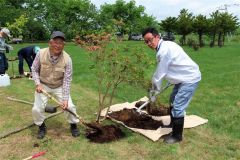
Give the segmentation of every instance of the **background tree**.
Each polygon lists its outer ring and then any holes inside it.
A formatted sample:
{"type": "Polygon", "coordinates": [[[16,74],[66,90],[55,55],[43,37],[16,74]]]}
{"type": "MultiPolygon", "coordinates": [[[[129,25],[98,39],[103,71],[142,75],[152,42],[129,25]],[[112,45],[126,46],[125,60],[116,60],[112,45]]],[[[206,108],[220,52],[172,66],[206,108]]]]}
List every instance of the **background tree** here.
{"type": "Polygon", "coordinates": [[[99,15],[98,14],[96,7],[87,0],[77,0],[79,1],[73,0],[69,0],[68,2],[67,0],[67,5],[66,10],[64,14],[66,19],[64,24],[68,24],[66,31],[67,35],[69,35],[69,37],[73,37],[77,34],[81,34],[81,35],[93,33],[99,28],[97,19],[99,15]]]}
{"type": "Polygon", "coordinates": [[[124,25],[125,23],[124,27],[115,26],[118,28],[114,29],[122,35],[127,33],[130,37],[132,33],[141,32],[144,27],[148,25],[156,23],[153,18],[154,17],[148,16],[144,13],[145,9],[143,6],[136,6],[135,2],[136,1],[132,0],[128,3],[122,0],[117,0],[115,4],[105,4],[101,6],[100,11],[100,16],[102,21],[101,26],[105,29],[110,27],[108,26],[112,26],[114,21],[122,22],[124,25]]]}
{"type": "Polygon", "coordinates": [[[183,9],[180,11],[180,15],[178,16],[177,27],[177,33],[181,35],[182,35],[181,41],[181,45],[185,45],[186,43],[186,36],[193,31],[192,25],[193,17],[192,13],[188,13],[188,10],[187,9],[183,9]]]}
{"type": "Polygon", "coordinates": [[[163,33],[167,35],[165,36],[169,39],[168,40],[172,39],[170,40],[174,41],[175,39],[173,35],[173,34],[176,30],[177,26],[177,18],[175,17],[167,17],[166,19],[161,21],[159,24],[161,29],[160,30],[166,33],[163,33]]]}
{"type": "Polygon", "coordinates": [[[219,28],[218,39],[218,46],[220,46],[224,45],[225,39],[225,37],[227,34],[228,33],[234,32],[238,27],[239,24],[238,21],[237,17],[232,15],[233,14],[230,14],[226,12],[222,13],[221,12],[219,19],[219,24],[221,28],[220,30],[219,28]]]}
{"type": "Polygon", "coordinates": [[[50,34],[46,27],[44,27],[42,23],[32,18],[29,18],[28,22],[26,23],[25,28],[23,31],[23,39],[28,40],[32,42],[39,40],[42,41],[48,39],[49,39],[50,34]]]}
{"type": "Polygon", "coordinates": [[[209,25],[209,22],[207,18],[206,17],[206,16],[200,14],[194,18],[193,23],[193,28],[194,32],[196,32],[197,33],[199,37],[199,41],[198,43],[201,48],[204,44],[203,42],[203,38],[202,38],[204,33],[207,33],[209,27],[208,23],[209,25]]]}
{"type": "Polygon", "coordinates": [[[47,35],[48,35],[54,30],[59,30],[63,31],[66,35],[67,38],[69,39],[75,36],[76,34],[84,32],[88,33],[93,31],[97,29],[96,28],[97,24],[96,17],[98,14],[95,6],[92,4],[87,0],[70,0],[66,1],[60,0],[62,1],[56,0],[27,0],[26,7],[29,13],[29,17],[31,15],[35,15],[32,20],[32,22],[36,21],[42,23],[42,26],[35,26],[39,29],[43,28],[47,35]]]}
{"type": "Polygon", "coordinates": [[[0,26],[6,26],[7,21],[9,23],[13,23],[19,16],[23,14],[22,5],[24,2],[24,0],[15,1],[13,0],[0,0],[0,6],[1,10],[0,19],[0,26]]]}
{"type": "Polygon", "coordinates": [[[219,20],[220,16],[220,12],[218,10],[210,14],[211,18],[210,19],[209,30],[209,34],[211,38],[210,46],[213,47],[214,47],[215,43],[215,39],[216,35],[220,29],[219,22],[220,24],[219,20]]]}
{"type": "Polygon", "coordinates": [[[14,37],[18,37],[23,35],[23,29],[28,20],[28,19],[25,14],[24,14],[19,17],[20,18],[15,19],[15,22],[10,24],[10,23],[7,22],[6,25],[11,31],[11,32],[14,37]]]}
{"type": "MultiPolygon", "coordinates": [[[[10,25],[16,23],[16,19],[20,18],[21,15],[25,15],[28,20],[23,27],[21,25],[21,33],[25,41],[44,40],[48,39],[53,30],[60,30],[64,32],[68,40],[72,39],[77,35],[87,35],[93,33],[99,33],[103,30],[110,32],[114,32],[122,35],[126,34],[130,37],[134,33],[140,34],[143,28],[151,26],[167,32],[174,32],[177,34],[182,35],[181,42],[182,45],[186,43],[186,36],[193,31],[198,34],[200,47],[202,44],[202,36],[204,34],[206,27],[206,17],[202,15],[196,16],[193,23],[193,14],[189,13],[187,9],[182,9],[178,17],[169,17],[157,24],[156,18],[145,13],[145,9],[144,6],[137,6],[134,0],[127,2],[123,0],[118,0],[113,4],[105,4],[100,7],[100,10],[97,10],[96,6],[88,0],[8,0],[0,0],[1,13],[0,16],[0,27],[6,27],[6,24],[10,25]],[[161,28],[158,27],[160,23],[161,28]]],[[[239,25],[239,20],[233,15],[227,13],[220,13],[219,11],[215,11],[210,16],[208,24],[208,36],[210,36],[212,45],[213,47],[217,36],[218,45],[223,45],[225,40],[225,36],[230,33],[233,33],[239,25]]],[[[14,35],[18,36],[17,29],[13,28],[14,35]]]]}
{"type": "Polygon", "coordinates": [[[177,27],[177,18],[175,17],[167,17],[166,19],[161,21],[160,24],[161,30],[165,31],[166,32],[175,32],[177,27]]]}

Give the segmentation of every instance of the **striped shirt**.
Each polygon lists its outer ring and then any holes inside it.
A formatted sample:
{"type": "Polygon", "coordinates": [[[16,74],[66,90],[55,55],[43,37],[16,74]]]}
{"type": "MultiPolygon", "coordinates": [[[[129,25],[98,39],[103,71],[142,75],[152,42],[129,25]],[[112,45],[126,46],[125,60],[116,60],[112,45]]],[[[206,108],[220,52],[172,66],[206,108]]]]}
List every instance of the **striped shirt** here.
{"type": "MultiPolygon", "coordinates": [[[[66,66],[64,74],[62,90],[63,94],[63,101],[67,101],[69,98],[70,92],[70,88],[72,77],[72,61],[70,57],[69,60],[69,61],[66,66]]],[[[32,70],[32,74],[33,80],[34,80],[36,85],[39,85],[40,83],[40,79],[39,75],[41,66],[40,61],[40,54],[37,54],[35,58],[31,68],[32,70]]],[[[50,61],[52,64],[56,64],[58,61],[58,57],[60,56],[50,56],[50,61]]]]}

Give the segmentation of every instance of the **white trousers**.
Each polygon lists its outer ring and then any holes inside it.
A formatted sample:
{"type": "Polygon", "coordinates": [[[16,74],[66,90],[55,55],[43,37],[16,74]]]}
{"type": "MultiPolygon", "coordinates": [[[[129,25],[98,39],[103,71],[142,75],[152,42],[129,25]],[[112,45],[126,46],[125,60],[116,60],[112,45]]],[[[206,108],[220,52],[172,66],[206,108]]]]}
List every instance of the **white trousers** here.
{"type": "MultiPolygon", "coordinates": [[[[41,93],[39,93],[35,91],[35,98],[34,105],[32,109],[32,112],[34,123],[39,126],[43,123],[45,119],[45,114],[44,116],[45,111],[45,107],[46,107],[48,101],[48,97],[41,93]]],[[[57,89],[52,89],[47,86],[43,84],[40,85],[42,85],[44,90],[49,93],[56,97],[60,103],[61,101],[62,103],[62,87],[56,88],[57,89]]],[[[73,116],[73,115],[66,111],[64,111],[64,114],[69,124],[70,123],[78,123],[79,121],[79,119],[73,116]]],[[[72,101],[71,97],[69,95],[68,105],[68,109],[75,113],[76,113],[76,108],[72,101]]]]}

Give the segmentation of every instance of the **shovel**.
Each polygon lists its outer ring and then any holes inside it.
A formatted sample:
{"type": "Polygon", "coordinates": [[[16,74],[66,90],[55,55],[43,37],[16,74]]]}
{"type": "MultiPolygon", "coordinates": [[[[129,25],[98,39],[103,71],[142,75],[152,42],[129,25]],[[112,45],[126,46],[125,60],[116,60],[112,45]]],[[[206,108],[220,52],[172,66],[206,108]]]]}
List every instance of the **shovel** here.
{"type": "MultiPolygon", "coordinates": [[[[57,111],[57,107],[59,106],[52,106],[47,104],[45,107],[45,112],[48,113],[56,113],[57,111]]],[[[34,104],[32,102],[24,101],[26,100],[16,99],[11,97],[7,97],[8,100],[19,102],[31,105],[33,106],[34,104]]]]}
{"type": "MultiPolygon", "coordinates": [[[[85,126],[86,127],[96,129],[98,128],[96,127],[92,124],[88,123],[83,120],[83,118],[82,118],[77,114],[73,112],[67,108],[68,109],[64,109],[64,111],[66,111],[73,115],[75,117],[79,119],[81,124],[85,126]]],[[[61,103],[54,97],[44,90],[42,90],[42,94],[43,94],[54,101],[55,102],[61,107],[62,107],[62,103],[61,103]]],[[[97,125],[99,124],[94,124],[97,125]]]]}
{"type": "MultiPolygon", "coordinates": [[[[141,110],[147,105],[151,102],[150,98],[149,100],[142,104],[136,111],[140,113],[140,115],[142,111],[141,110]]],[[[171,83],[167,83],[165,87],[158,93],[154,96],[158,96],[156,95],[163,93],[166,89],[172,85],[171,83]]]]}

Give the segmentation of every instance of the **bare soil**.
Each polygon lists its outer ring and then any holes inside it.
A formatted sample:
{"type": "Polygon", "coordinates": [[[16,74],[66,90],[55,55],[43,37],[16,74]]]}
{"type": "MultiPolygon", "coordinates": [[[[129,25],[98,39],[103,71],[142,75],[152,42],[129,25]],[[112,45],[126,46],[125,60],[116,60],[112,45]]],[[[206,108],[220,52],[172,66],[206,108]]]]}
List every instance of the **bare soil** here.
{"type": "MultiPolygon", "coordinates": [[[[170,111],[169,107],[163,106],[164,105],[160,106],[157,107],[152,104],[150,104],[146,106],[146,110],[149,114],[141,113],[141,114],[136,111],[136,109],[124,109],[120,111],[110,113],[109,116],[114,119],[122,122],[127,126],[133,128],[146,129],[151,130],[155,130],[162,126],[164,126],[163,125],[162,121],[157,121],[153,119],[150,115],[159,116],[169,115],[170,111]]],[[[123,137],[124,137],[124,133],[121,130],[119,126],[113,125],[107,125],[103,126],[98,123],[94,122],[87,124],[88,128],[87,127],[85,135],[91,142],[102,143],[109,142],[117,140],[123,137]]],[[[144,102],[145,101],[140,101],[136,103],[136,107],[140,107],[144,102]]]]}
{"type": "Polygon", "coordinates": [[[129,127],[133,128],[146,129],[151,130],[155,130],[159,128],[160,126],[164,126],[163,125],[162,121],[157,121],[153,119],[152,118],[152,117],[144,113],[141,113],[141,114],[134,109],[128,109],[124,108],[123,110],[115,112],[110,113],[109,116],[114,119],[122,122],[129,127]]]}
{"type": "MultiPolygon", "coordinates": [[[[145,110],[146,110],[149,115],[156,116],[161,116],[170,115],[170,108],[171,107],[162,105],[156,106],[155,104],[151,103],[150,103],[144,108],[142,109],[145,110]]],[[[144,101],[140,101],[138,102],[137,102],[135,106],[138,108],[144,103],[146,102],[144,101]]]]}
{"type": "Polygon", "coordinates": [[[117,140],[125,136],[125,135],[122,131],[119,126],[113,125],[105,125],[105,126],[98,124],[100,123],[93,122],[88,124],[89,128],[86,129],[86,131],[85,136],[91,141],[89,142],[102,143],[109,142],[117,140]]]}

